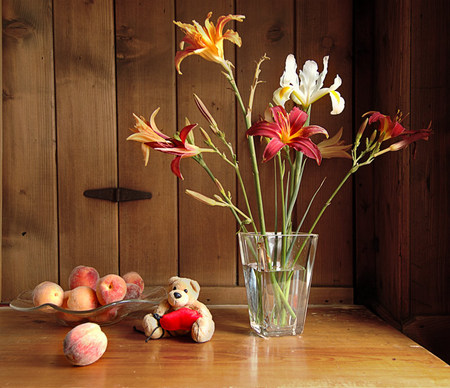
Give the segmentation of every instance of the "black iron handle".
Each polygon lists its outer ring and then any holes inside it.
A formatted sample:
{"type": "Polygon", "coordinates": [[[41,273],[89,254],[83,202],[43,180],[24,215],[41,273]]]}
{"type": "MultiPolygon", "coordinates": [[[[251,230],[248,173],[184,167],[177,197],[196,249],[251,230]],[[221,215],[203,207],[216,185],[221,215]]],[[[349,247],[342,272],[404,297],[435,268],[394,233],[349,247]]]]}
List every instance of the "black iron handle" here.
{"type": "Polygon", "coordinates": [[[92,189],[84,191],[83,196],[90,198],[108,200],[114,202],[121,202],[148,199],[152,198],[152,194],[149,192],[141,191],[118,187],[119,188],[110,188],[92,189]]]}

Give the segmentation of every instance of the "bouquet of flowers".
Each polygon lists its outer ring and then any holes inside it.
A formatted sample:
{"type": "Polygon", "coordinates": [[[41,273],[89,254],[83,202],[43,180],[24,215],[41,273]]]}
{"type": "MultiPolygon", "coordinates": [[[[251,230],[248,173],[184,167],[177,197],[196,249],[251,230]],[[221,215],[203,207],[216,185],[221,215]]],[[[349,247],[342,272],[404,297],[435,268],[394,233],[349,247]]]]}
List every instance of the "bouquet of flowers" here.
{"type": "Polygon", "coordinates": [[[211,198],[192,190],[186,190],[187,194],[208,205],[226,207],[231,211],[237,222],[240,234],[241,254],[247,284],[253,284],[256,291],[248,294],[250,314],[253,328],[260,333],[268,322],[278,328],[288,326],[295,333],[302,330],[305,311],[298,311],[299,298],[308,299],[310,277],[318,235],[313,234],[318,221],[346,181],[361,167],[371,163],[382,154],[402,149],[421,139],[427,140],[431,132],[430,127],[415,131],[404,129],[401,112],[393,118],[375,111],[366,113],[353,143],[347,145],[341,140],[342,129],[330,138],[327,130],[310,122],[312,104],[327,95],[331,98],[332,115],[340,114],[345,106],[345,100],[337,90],[343,81],[337,74],[331,87],[323,87],[327,75],[329,56],[323,57],[323,70],[319,74],[317,62],[310,60],[306,61],[302,69],[297,72],[297,62],[291,53],[286,58],[285,69],[280,79],[280,84],[273,93],[273,102],[269,103],[263,119],[252,122],[252,108],[262,63],[268,59],[265,55],[257,62],[247,107],[244,103],[234,76],[234,65],[224,57],[223,43],[225,39],[240,47],[242,42],[238,33],[230,29],[224,31],[225,25],[231,21],[243,22],[244,15],[219,16],[215,25],[210,20],[213,13],[209,12],[203,27],[195,21],[191,24],[174,22],[185,34],[175,58],[175,69],[181,74],[180,64],[190,55],[198,55],[207,60],[219,64],[234,93],[245,122],[250,156],[256,196],[257,219],[253,215],[235,150],[199,96],[194,95],[196,105],[209,124],[209,131],[190,123],[172,136],[167,136],[158,129],[155,118],[160,108],[155,109],[148,122],[144,117],[134,115],[136,123],[128,139],[140,142],[147,165],[151,150],[173,155],[171,169],[176,176],[183,179],[180,167],[181,159],[191,158],[203,168],[217,188],[218,193],[211,198]],[[311,198],[304,215],[297,225],[293,225],[293,214],[300,190],[302,178],[308,159],[313,159],[319,166],[324,158],[340,157],[350,159],[352,163],[347,173],[325,203],[305,233],[300,233],[306,216],[322,184],[311,198]],[[280,215],[281,223],[272,233],[267,231],[263,203],[263,195],[254,140],[257,136],[268,141],[262,156],[263,164],[273,159],[275,168],[276,200],[280,215]],[[246,208],[239,208],[208,166],[203,157],[202,153],[214,153],[235,170],[246,208]],[[192,132],[195,128],[203,134],[204,144],[196,145],[192,132]],[[306,289],[299,292],[293,283],[301,283],[306,289]],[[326,138],[317,143],[313,140],[318,134],[326,138]],[[375,126],[368,136],[364,136],[369,126],[375,126]],[[293,108],[288,112],[285,107],[287,101],[293,108]],[[269,287],[271,291],[270,299],[266,294],[269,287]]]}

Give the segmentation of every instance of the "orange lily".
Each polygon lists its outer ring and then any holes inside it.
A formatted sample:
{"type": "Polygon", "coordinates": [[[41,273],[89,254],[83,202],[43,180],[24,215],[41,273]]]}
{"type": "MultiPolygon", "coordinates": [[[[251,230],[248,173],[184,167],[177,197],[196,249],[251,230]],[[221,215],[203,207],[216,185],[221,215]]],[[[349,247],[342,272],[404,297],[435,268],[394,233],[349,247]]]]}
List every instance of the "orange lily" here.
{"type": "Polygon", "coordinates": [[[195,128],[197,124],[187,125],[182,129],[177,137],[169,137],[162,133],[158,130],[155,121],[155,116],[160,111],[158,107],[151,116],[150,122],[147,122],[144,118],[134,115],[136,122],[134,129],[132,129],[135,133],[129,136],[126,140],[133,140],[141,143],[145,159],[145,166],[148,163],[149,155],[151,149],[175,156],[171,164],[171,169],[174,174],[181,179],[184,179],[180,170],[180,162],[182,158],[198,156],[201,152],[215,152],[211,149],[206,149],[200,148],[188,142],[187,138],[191,130],[195,128]]]}
{"type": "Polygon", "coordinates": [[[242,43],[238,33],[232,30],[228,30],[223,34],[223,29],[226,23],[232,20],[242,21],[246,17],[242,15],[235,15],[219,16],[216,28],[213,23],[209,21],[213,12],[209,12],[205,21],[204,27],[194,20],[192,25],[180,22],[174,21],[175,24],[183,30],[186,34],[180,43],[180,47],[181,51],[176,52],[175,61],[176,70],[181,74],[180,65],[183,59],[190,55],[195,54],[200,56],[209,61],[215,62],[220,64],[228,69],[228,62],[224,59],[223,40],[226,39],[240,47],[242,43]],[[186,49],[183,45],[187,44],[186,49]]]}
{"type": "Polygon", "coordinates": [[[329,159],[330,158],[336,158],[334,157],[352,159],[352,157],[346,151],[351,149],[352,145],[344,145],[344,140],[341,140],[342,135],[343,131],[342,127],[332,138],[324,140],[317,145],[323,158],[329,159]]]}
{"type": "Polygon", "coordinates": [[[136,123],[133,129],[130,129],[135,133],[129,136],[126,140],[133,140],[142,143],[142,150],[144,155],[145,163],[147,166],[152,143],[153,144],[163,144],[165,143],[170,144],[169,137],[161,133],[158,129],[155,122],[155,118],[157,113],[158,113],[160,109],[159,107],[151,114],[150,122],[146,121],[143,117],[139,117],[133,113],[136,123]]]}

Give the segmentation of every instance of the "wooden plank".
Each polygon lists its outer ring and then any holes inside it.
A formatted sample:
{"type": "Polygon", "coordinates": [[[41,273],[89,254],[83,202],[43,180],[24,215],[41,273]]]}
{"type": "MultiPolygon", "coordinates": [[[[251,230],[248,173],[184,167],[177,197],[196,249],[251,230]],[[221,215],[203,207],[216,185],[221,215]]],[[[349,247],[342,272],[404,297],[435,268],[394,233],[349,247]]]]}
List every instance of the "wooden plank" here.
{"type": "MultiPolygon", "coordinates": [[[[294,38],[293,1],[289,0],[278,1],[276,8],[269,2],[252,1],[237,1],[237,13],[247,16],[244,22],[237,25],[237,29],[243,41],[242,48],[237,50],[237,75],[238,83],[244,102],[247,106],[251,86],[255,74],[256,62],[265,54],[270,58],[261,65],[260,81],[265,82],[258,86],[253,106],[252,123],[264,116],[264,111],[273,98],[273,93],[279,86],[279,80],[284,68],[286,56],[294,50],[294,38]]],[[[255,140],[255,144],[262,187],[266,227],[268,231],[273,231],[275,222],[274,181],[274,168],[272,162],[262,163],[262,154],[266,143],[255,140]]],[[[255,221],[259,225],[251,163],[247,139],[245,135],[246,127],[240,110],[237,110],[237,141],[239,162],[255,221]]],[[[244,198],[239,190],[239,204],[242,209],[246,210],[244,198]]],[[[239,284],[244,285],[242,270],[240,270],[239,284]]]]}
{"type": "Polygon", "coordinates": [[[300,336],[293,336],[265,339],[252,334],[248,322],[248,312],[246,307],[210,308],[217,326],[212,341],[202,344],[195,344],[188,338],[169,338],[145,342],[145,337],[133,330],[133,325],[140,321],[125,321],[102,329],[108,338],[108,347],[102,358],[88,367],[76,368],[71,366],[62,353],[62,342],[69,329],[30,315],[5,308],[0,309],[0,357],[2,361],[0,376],[3,385],[21,387],[30,386],[51,387],[88,386],[116,386],[139,387],[154,386],[156,377],[163,376],[162,386],[173,387],[214,387],[221,386],[254,387],[269,386],[322,387],[339,386],[362,387],[447,387],[450,383],[450,372],[447,364],[404,335],[391,327],[364,308],[356,306],[335,306],[311,307],[308,311],[304,333],[300,336]]]}
{"type": "Polygon", "coordinates": [[[54,9],[56,96],[58,156],[58,176],[60,243],[60,262],[61,284],[66,287],[68,276],[73,267],[80,264],[93,265],[101,274],[118,273],[117,204],[108,201],[91,199],[83,197],[83,192],[88,189],[108,187],[117,187],[115,77],[114,44],[114,10],[112,1],[92,2],[66,0],[55,2],[54,9]]]}
{"type": "Polygon", "coordinates": [[[133,270],[139,272],[147,284],[165,284],[170,277],[178,273],[177,190],[177,181],[170,169],[170,157],[156,152],[151,153],[148,166],[145,168],[139,143],[124,140],[131,134],[130,129],[134,124],[132,113],[145,116],[147,120],[157,107],[162,107],[156,118],[156,122],[160,130],[172,136],[176,126],[174,51],[173,45],[175,29],[172,21],[174,16],[174,1],[161,1],[156,8],[151,2],[130,1],[116,1],[117,92],[118,120],[119,186],[151,192],[153,197],[149,200],[120,203],[119,207],[120,227],[120,269],[122,274],[133,270]]]}
{"type": "Polygon", "coordinates": [[[414,129],[426,128],[431,119],[434,132],[427,143],[418,144],[415,160],[411,162],[411,213],[414,221],[411,226],[411,307],[413,315],[450,315],[450,255],[449,226],[450,205],[449,190],[450,162],[448,157],[450,142],[450,132],[447,128],[448,103],[445,94],[450,86],[449,64],[448,56],[443,54],[450,50],[448,16],[450,12],[449,2],[441,0],[428,4],[412,0],[412,17],[413,27],[412,31],[411,74],[412,89],[411,104],[411,122],[414,129]]]}
{"type": "MultiPolygon", "coordinates": [[[[179,261],[180,274],[194,279],[205,285],[234,285],[236,281],[236,224],[231,212],[223,208],[209,207],[185,195],[185,190],[190,189],[211,196],[219,191],[204,170],[192,160],[182,160],[181,170],[185,180],[179,182],[179,261]]],[[[177,109],[178,120],[177,127],[180,131],[185,125],[185,117],[207,129],[208,125],[196,108],[192,95],[196,93],[203,101],[214,116],[221,129],[225,132],[228,140],[234,142],[235,130],[235,108],[233,95],[225,78],[221,73],[221,66],[194,55],[184,60],[181,66],[182,75],[177,76],[177,109]]],[[[215,24],[218,16],[233,13],[233,1],[229,0],[216,3],[181,0],[176,2],[176,20],[186,23],[196,20],[202,25],[209,11],[213,12],[212,20],[215,24]]],[[[217,155],[205,155],[206,162],[226,191],[230,191],[235,199],[235,178],[232,170],[217,155]]],[[[224,45],[225,57],[234,62],[234,49],[232,43],[225,41],[224,45]]],[[[201,134],[196,131],[196,143],[201,146],[203,142],[201,134]]],[[[177,43],[185,36],[177,30],[177,43]]],[[[226,29],[231,28],[232,24],[226,25],[226,29]]]]}
{"type": "MultiPolygon", "coordinates": [[[[199,300],[208,305],[247,305],[246,288],[241,286],[233,287],[214,287],[202,287],[201,290],[199,300]]],[[[328,305],[349,304],[353,304],[353,288],[349,287],[312,287],[310,293],[309,305],[328,305]]]]}
{"type": "MultiPolygon", "coordinates": [[[[3,193],[3,182],[2,184],[3,178],[3,107],[0,111],[0,180],[0,192],[3,193]]],[[[0,90],[4,91],[3,90],[3,82],[2,84],[3,72],[2,60],[3,58],[3,44],[0,48],[0,90]]],[[[2,272],[3,272],[2,265],[2,250],[0,247],[0,301],[2,301],[2,285],[3,281],[2,272]]],[[[3,201],[3,194],[0,198],[0,215],[2,215],[3,201]]],[[[2,20],[2,1],[0,0],[0,20],[2,20]]],[[[2,231],[2,223],[0,223],[0,236],[3,236],[2,231]]],[[[2,40],[2,29],[0,32],[0,40],[2,40]]]]}
{"type": "MultiPolygon", "coordinates": [[[[355,290],[355,303],[368,305],[376,299],[376,255],[377,245],[375,240],[374,221],[374,172],[373,165],[369,165],[354,176],[354,196],[355,206],[354,210],[355,272],[354,286],[355,290]]],[[[375,57],[372,47],[373,46],[375,21],[374,16],[375,2],[354,2],[354,19],[355,23],[354,52],[354,135],[363,121],[362,114],[374,109],[374,67],[366,65],[374,63],[375,57]]]]}
{"type": "Polygon", "coordinates": [[[58,281],[58,263],[56,193],[55,133],[54,110],[52,19],[51,1],[43,1],[37,2],[4,0],[3,5],[3,49],[9,54],[3,56],[3,126],[8,129],[3,133],[3,205],[3,228],[2,299],[6,301],[13,299],[22,290],[32,288],[39,282],[45,280],[58,281]]]}
{"type": "MultiPolygon", "coordinates": [[[[311,123],[323,126],[333,136],[342,126],[344,130],[343,138],[349,145],[352,140],[352,22],[352,1],[342,1],[322,0],[313,2],[304,0],[296,2],[296,40],[297,44],[296,55],[298,68],[302,69],[306,60],[315,60],[319,67],[319,73],[323,68],[323,56],[329,55],[328,74],[323,86],[330,86],[337,74],[342,78],[342,86],[338,89],[346,103],[346,107],[340,115],[330,116],[331,102],[328,96],[313,104],[311,114],[311,123]]],[[[351,286],[353,282],[353,251],[352,216],[352,183],[350,179],[341,190],[323,216],[315,230],[319,235],[319,241],[313,277],[313,284],[323,286],[351,286]]],[[[304,175],[297,213],[297,218],[301,219],[311,198],[325,177],[326,181],[318,194],[302,229],[308,230],[322,207],[351,167],[351,162],[346,159],[323,160],[320,168],[313,160],[308,161],[304,175]]],[[[318,142],[322,139],[318,137],[313,139],[318,142]]]]}
{"type": "MultiPolygon", "coordinates": [[[[378,244],[376,262],[377,300],[398,322],[409,316],[409,248],[410,218],[409,209],[410,187],[409,183],[410,151],[387,154],[374,161],[374,194],[375,202],[374,213],[375,237],[378,244]]],[[[394,116],[398,108],[406,114],[410,109],[410,23],[410,1],[402,1],[392,4],[387,1],[383,4],[377,3],[375,11],[375,36],[386,38],[375,41],[375,76],[373,82],[377,85],[373,109],[394,116]],[[388,6],[390,10],[387,16],[385,11],[388,6]],[[400,19],[403,23],[396,23],[400,19]]],[[[409,122],[407,118],[403,124],[409,128],[409,122]]]]}

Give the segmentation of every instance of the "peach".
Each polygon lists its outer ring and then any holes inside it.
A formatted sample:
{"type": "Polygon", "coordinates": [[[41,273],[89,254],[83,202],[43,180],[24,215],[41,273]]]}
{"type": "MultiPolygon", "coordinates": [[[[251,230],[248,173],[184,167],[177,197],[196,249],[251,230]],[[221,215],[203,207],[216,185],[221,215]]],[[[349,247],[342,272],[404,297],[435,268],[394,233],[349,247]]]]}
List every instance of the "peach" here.
{"type": "Polygon", "coordinates": [[[141,290],[141,294],[144,290],[144,281],[143,279],[137,272],[131,271],[122,276],[126,283],[131,283],[135,284],[139,286],[141,290]]]}
{"type": "MultiPolygon", "coordinates": [[[[58,311],[57,316],[61,319],[67,323],[76,322],[77,322],[83,319],[82,317],[67,313],[58,311]]],[[[64,291],[64,297],[63,302],[61,306],[62,309],[68,310],[67,301],[71,292],[70,290],[68,291],[64,291]]]]}
{"type": "Polygon", "coordinates": [[[79,286],[68,292],[67,302],[66,303],[69,310],[83,311],[84,310],[90,310],[94,309],[98,306],[98,302],[96,292],[91,288],[87,286],[79,286]]]}
{"type": "Polygon", "coordinates": [[[96,292],[98,300],[101,305],[105,305],[113,302],[123,300],[127,291],[127,286],[125,280],[121,277],[117,275],[113,274],[109,274],[99,279],[97,283],[96,292]]]}
{"type": "Polygon", "coordinates": [[[61,306],[63,302],[64,296],[64,290],[57,284],[53,282],[48,281],[44,281],[35,287],[32,293],[32,298],[34,306],[39,306],[46,303],[50,303],[57,306],[61,306]]]}
{"type": "Polygon", "coordinates": [[[126,283],[127,287],[127,291],[125,296],[124,299],[139,299],[142,293],[141,289],[139,286],[139,285],[132,283],[126,283]]]}
{"type": "Polygon", "coordinates": [[[102,357],[107,347],[107,337],[98,324],[90,322],[78,325],[68,332],[63,343],[63,350],[66,357],[73,365],[82,366],[92,364],[102,357]]]}
{"type": "Polygon", "coordinates": [[[69,289],[73,289],[80,286],[87,286],[95,290],[97,282],[99,278],[99,273],[95,268],[83,265],[79,265],[73,269],[69,276],[68,283],[69,281],[69,289]]]}

